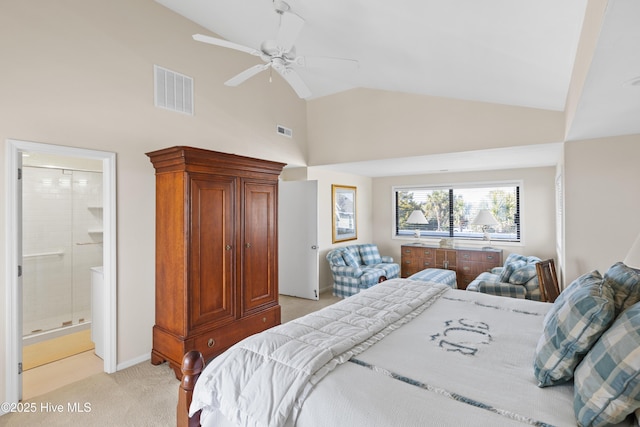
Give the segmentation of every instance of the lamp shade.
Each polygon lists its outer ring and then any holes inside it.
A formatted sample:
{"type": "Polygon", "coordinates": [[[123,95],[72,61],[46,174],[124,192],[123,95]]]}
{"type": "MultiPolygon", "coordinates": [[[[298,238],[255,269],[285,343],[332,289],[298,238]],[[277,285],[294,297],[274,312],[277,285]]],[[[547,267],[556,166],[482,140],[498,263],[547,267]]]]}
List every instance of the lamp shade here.
{"type": "Polygon", "coordinates": [[[498,221],[494,217],[488,209],[480,209],[478,214],[472,222],[472,225],[480,225],[485,226],[498,225],[498,221]]]}
{"type": "Polygon", "coordinates": [[[408,219],[407,218],[407,223],[412,224],[428,224],[428,221],[425,216],[421,210],[414,210],[410,215],[408,219]]]}
{"type": "Polygon", "coordinates": [[[635,269],[640,269],[640,234],[636,239],[631,248],[627,254],[624,260],[624,264],[635,269]]]}

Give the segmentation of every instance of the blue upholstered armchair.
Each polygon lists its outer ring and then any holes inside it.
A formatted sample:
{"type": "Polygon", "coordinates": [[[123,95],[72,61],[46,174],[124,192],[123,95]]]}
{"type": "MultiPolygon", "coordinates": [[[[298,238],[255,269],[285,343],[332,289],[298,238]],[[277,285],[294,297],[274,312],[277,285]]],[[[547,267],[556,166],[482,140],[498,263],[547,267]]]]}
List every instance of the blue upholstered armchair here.
{"type": "Polygon", "coordinates": [[[327,253],[326,258],[329,262],[333,277],[333,295],[341,297],[347,297],[357,293],[361,290],[368,288],[384,280],[399,277],[400,265],[394,262],[392,257],[380,255],[377,245],[371,244],[360,244],[337,248],[327,253]]]}
{"type": "Polygon", "coordinates": [[[505,261],[503,267],[495,267],[489,272],[483,272],[473,281],[467,286],[467,290],[502,296],[540,301],[541,296],[538,278],[536,268],[536,263],[540,261],[540,258],[533,256],[525,256],[517,254],[510,254],[505,261]]]}

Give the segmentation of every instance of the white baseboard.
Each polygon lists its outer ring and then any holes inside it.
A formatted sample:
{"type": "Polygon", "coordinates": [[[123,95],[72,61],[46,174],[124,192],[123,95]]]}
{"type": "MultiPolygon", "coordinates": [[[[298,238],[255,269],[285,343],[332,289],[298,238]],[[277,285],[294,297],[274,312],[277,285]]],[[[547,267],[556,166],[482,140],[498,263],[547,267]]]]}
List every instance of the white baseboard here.
{"type": "Polygon", "coordinates": [[[148,353],[126,361],[121,363],[118,363],[116,369],[118,371],[122,370],[143,362],[150,360],[151,356],[149,351],[148,353]]]}

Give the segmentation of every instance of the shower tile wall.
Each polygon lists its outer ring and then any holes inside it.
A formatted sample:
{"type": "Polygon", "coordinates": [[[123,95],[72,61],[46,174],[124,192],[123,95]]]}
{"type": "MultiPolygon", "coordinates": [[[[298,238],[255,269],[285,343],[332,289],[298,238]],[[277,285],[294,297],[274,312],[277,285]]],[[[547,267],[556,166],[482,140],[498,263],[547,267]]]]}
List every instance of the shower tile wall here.
{"type": "Polygon", "coordinates": [[[23,335],[55,329],[65,325],[90,321],[91,291],[91,267],[102,265],[102,173],[31,167],[23,167],[23,321],[23,335]]]}

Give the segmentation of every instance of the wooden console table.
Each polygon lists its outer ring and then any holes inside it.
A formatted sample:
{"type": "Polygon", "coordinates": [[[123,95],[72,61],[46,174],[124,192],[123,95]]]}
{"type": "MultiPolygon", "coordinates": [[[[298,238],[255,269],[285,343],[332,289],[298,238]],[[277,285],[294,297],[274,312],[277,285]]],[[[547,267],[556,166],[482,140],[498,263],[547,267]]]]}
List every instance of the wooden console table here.
{"type": "Polygon", "coordinates": [[[444,248],[416,243],[401,245],[401,277],[405,278],[425,269],[432,268],[448,269],[456,272],[458,289],[463,289],[481,273],[495,267],[502,266],[502,250],[491,248],[444,248]]]}

